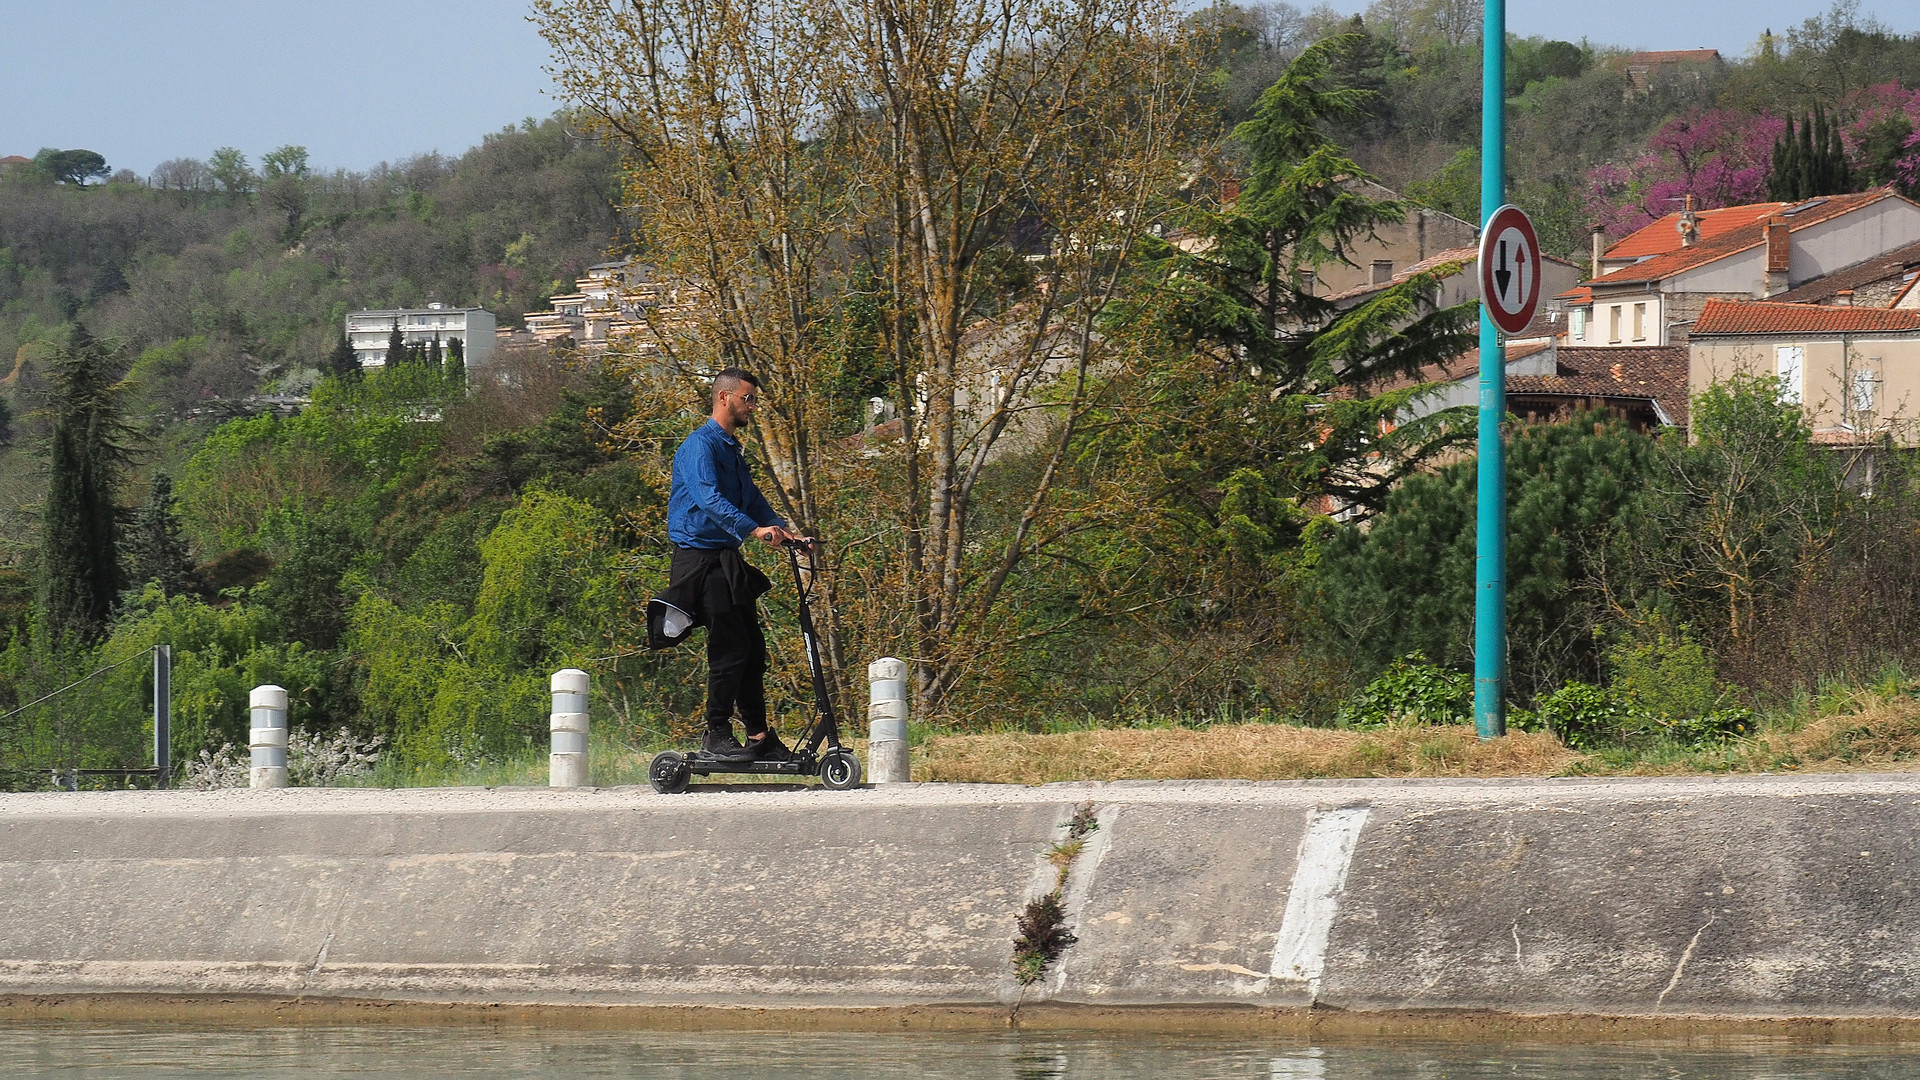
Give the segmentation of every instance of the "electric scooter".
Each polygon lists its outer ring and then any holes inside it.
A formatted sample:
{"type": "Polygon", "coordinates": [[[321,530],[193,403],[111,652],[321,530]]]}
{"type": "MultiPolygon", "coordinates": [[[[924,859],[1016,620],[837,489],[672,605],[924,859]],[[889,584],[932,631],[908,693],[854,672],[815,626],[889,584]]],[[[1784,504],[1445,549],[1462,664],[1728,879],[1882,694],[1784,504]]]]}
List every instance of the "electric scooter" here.
{"type": "Polygon", "coordinates": [[[847,790],[860,786],[862,770],[854,751],[841,745],[836,711],[829,694],[809,603],[810,593],[819,573],[812,540],[791,540],[784,543],[799,600],[798,617],[806,647],[815,699],[813,719],[786,759],[728,760],[702,752],[664,751],[653,758],[649,767],[649,784],[662,794],[686,793],[692,777],[716,774],[766,774],[800,776],[818,775],[823,786],[832,790],[847,790]],[[802,550],[809,553],[804,580],[799,554],[802,550]]]}

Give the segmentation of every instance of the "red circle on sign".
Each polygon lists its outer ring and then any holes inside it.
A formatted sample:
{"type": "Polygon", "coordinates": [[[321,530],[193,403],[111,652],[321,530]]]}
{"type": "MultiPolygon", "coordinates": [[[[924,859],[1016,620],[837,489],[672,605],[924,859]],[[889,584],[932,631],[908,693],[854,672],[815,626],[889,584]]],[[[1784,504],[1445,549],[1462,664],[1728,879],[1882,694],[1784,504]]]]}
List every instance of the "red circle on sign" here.
{"type": "Polygon", "coordinates": [[[1508,333],[1519,333],[1530,323],[1538,307],[1541,289],[1541,258],[1537,236],[1528,216],[1516,206],[1508,203],[1498,208],[1488,220],[1480,241],[1478,256],[1479,279],[1483,303],[1495,325],[1508,333]]]}

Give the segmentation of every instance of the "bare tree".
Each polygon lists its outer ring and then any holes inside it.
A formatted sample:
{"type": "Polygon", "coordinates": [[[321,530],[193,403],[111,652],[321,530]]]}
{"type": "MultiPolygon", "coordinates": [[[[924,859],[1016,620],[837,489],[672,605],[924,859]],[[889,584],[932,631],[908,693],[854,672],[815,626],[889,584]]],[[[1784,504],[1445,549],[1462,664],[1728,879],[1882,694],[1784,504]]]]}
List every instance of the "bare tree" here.
{"type": "Polygon", "coordinates": [[[1099,322],[1126,278],[1133,240],[1165,206],[1204,127],[1197,114],[1198,74],[1174,5],[1163,0],[837,0],[802,6],[756,0],[539,0],[536,17],[555,50],[557,79],[631,155],[625,199],[639,217],[645,255],[699,296],[669,340],[669,370],[686,379],[724,363],[742,363],[772,376],[757,432],[787,511],[807,528],[872,525],[865,567],[835,594],[831,652],[838,659],[852,634],[863,648],[895,648],[912,658],[920,708],[939,709],[964,673],[1002,647],[996,624],[1008,579],[1031,554],[1058,494],[1102,351],[1099,322]],[[850,451],[835,435],[831,381],[855,353],[862,367],[885,371],[902,418],[899,438],[850,451]],[[994,466],[1018,456],[1028,471],[991,509],[977,503],[994,466]]]}

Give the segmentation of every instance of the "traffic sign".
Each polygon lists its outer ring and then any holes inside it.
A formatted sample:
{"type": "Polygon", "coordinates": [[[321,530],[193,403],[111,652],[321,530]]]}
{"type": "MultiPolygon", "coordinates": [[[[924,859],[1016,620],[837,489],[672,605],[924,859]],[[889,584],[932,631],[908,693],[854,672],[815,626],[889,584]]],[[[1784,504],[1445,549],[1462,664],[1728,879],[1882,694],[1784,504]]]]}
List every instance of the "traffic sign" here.
{"type": "Polygon", "coordinates": [[[1516,206],[1508,204],[1499,207],[1489,219],[1479,244],[1478,261],[1481,296],[1493,323],[1508,333],[1519,333],[1532,321],[1540,298],[1540,260],[1537,236],[1528,216],[1516,206]]]}

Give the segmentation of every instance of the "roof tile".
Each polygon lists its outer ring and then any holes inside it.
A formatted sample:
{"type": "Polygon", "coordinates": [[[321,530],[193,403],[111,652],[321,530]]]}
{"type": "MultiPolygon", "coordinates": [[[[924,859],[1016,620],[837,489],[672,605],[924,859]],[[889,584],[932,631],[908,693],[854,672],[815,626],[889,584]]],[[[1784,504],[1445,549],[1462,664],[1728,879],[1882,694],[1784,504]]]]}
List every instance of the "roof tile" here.
{"type": "MultiPolygon", "coordinates": [[[[1765,220],[1753,220],[1710,239],[1703,238],[1693,246],[1668,251],[1594,279],[1589,285],[1605,285],[1654,281],[1765,244],[1765,220]]],[[[1806,208],[1786,218],[1789,232],[1797,231],[1888,198],[1899,198],[1890,189],[1881,188],[1854,194],[1833,196],[1803,204],[1806,208]]]]}
{"type": "Polygon", "coordinates": [[[1690,334],[1694,337],[1717,335],[1823,334],[1920,331],[1920,311],[1848,306],[1831,306],[1789,303],[1708,299],[1690,334]]]}

